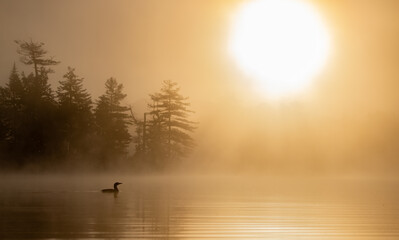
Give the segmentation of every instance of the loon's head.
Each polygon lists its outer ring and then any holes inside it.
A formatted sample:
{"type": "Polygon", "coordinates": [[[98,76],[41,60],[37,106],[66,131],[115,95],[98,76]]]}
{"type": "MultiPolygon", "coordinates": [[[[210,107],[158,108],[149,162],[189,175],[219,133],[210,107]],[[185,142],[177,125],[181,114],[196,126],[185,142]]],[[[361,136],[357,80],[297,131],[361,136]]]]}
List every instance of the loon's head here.
{"type": "Polygon", "coordinates": [[[117,188],[118,185],[123,184],[119,182],[115,182],[114,184],[114,188],[117,188]]]}

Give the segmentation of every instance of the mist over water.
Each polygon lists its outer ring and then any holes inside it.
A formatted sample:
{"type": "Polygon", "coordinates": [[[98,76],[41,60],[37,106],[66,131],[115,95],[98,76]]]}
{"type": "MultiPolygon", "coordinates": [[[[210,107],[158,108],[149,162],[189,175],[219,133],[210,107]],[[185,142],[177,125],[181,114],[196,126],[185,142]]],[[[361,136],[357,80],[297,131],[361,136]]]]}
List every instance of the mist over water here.
{"type": "Polygon", "coordinates": [[[395,180],[380,179],[294,178],[235,176],[136,176],[122,175],[6,175],[1,176],[0,221],[0,237],[5,239],[12,238],[33,238],[46,239],[50,238],[75,239],[89,238],[174,239],[222,238],[227,239],[299,239],[397,239],[399,235],[399,209],[397,205],[399,195],[396,190],[399,186],[399,182],[395,180]],[[116,180],[123,183],[118,194],[104,194],[99,190],[111,187],[116,180]]]}
{"type": "MultiPolygon", "coordinates": [[[[305,92],[274,101],[263,88],[236,66],[227,49],[235,13],[250,0],[147,0],[143,1],[121,0],[52,1],[48,0],[0,0],[1,39],[0,72],[0,239],[268,239],[399,240],[399,147],[398,43],[399,37],[399,1],[352,0],[342,1],[306,1],[317,9],[331,38],[331,55],[324,68],[305,92]],[[114,182],[122,182],[117,193],[112,189],[114,182]],[[103,193],[101,189],[110,189],[109,193],[103,193]]],[[[285,60],[278,50],[276,57],[283,64],[278,72],[289,75],[302,66],[284,66],[292,58],[285,60]]],[[[304,32],[295,28],[294,35],[286,37],[287,43],[295,45],[304,32]]],[[[268,20],[278,33],[287,30],[278,21],[268,20]]],[[[261,62],[253,62],[263,72],[271,71],[261,62]]],[[[264,46],[265,41],[259,41],[260,45],[252,49],[255,54],[264,46]]],[[[306,62],[311,52],[300,49],[306,56],[300,62],[306,62]]],[[[290,14],[292,22],[301,20],[290,14]]],[[[260,23],[259,31],[264,30],[263,19],[260,23]]]]}

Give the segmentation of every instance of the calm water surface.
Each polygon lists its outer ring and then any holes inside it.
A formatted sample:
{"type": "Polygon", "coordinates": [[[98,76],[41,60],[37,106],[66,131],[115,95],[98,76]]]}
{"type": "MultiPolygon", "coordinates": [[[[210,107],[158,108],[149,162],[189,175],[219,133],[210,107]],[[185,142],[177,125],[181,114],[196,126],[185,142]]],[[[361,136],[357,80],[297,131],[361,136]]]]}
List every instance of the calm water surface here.
{"type": "Polygon", "coordinates": [[[44,176],[2,176],[0,186],[0,239],[21,238],[50,239],[85,239],[89,238],[132,239],[306,239],[399,239],[399,185],[397,181],[379,180],[290,179],[252,177],[248,178],[226,177],[118,177],[86,177],[65,175],[60,177],[44,176]],[[99,190],[106,187],[111,187],[114,181],[122,181],[119,194],[103,194],[99,190]]]}

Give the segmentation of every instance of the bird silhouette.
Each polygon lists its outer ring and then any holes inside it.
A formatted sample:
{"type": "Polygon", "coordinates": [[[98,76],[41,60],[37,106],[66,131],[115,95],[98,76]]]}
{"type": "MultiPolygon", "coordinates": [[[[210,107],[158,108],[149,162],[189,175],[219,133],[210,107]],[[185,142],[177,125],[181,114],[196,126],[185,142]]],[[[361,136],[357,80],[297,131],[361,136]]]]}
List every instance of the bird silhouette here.
{"type": "Polygon", "coordinates": [[[114,184],[114,188],[112,189],[102,189],[102,192],[105,193],[115,193],[119,192],[118,185],[123,184],[119,182],[115,182],[114,184]]]}

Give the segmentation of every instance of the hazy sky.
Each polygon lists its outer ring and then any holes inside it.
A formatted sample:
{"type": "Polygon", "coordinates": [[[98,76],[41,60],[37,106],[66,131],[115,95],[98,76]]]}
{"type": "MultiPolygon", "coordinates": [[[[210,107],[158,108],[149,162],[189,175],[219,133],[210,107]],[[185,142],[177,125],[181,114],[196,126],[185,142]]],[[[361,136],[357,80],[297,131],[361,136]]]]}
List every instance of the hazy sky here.
{"type": "Polygon", "coordinates": [[[162,80],[169,79],[179,82],[188,94],[199,91],[214,91],[209,85],[216,81],[226,81],[224,74],[231,63],[227,55],[227,34],[229,30],[229,18],[233,11],[234,1],[185,1],[180,0],[164,1],[155,0],[137,1],[1,1],[1,23],[2,33],[1,42],[2,54],[0,62],[2,66],[1,76],[7,77],[12,61],[18,61],[14,39],[30,39],[45,42],[49,53],[62,62],[56,69],[60,76],[69,65],[75,67],[78,73],[86,78],[86,85],[96,97],[102,90],[101,86],[108,77],[113,76],[124,84],[131,100],[138,99],[157,89],[162,80]]]}
{"type": "Polygon", "coordinates": [[[240,164],[249,158],[267,162],[271,165],[281,158],[294,161],[316,162],[311,167],[320,168],[335,166],[340,168],[348,162],[357,166],[359,159],[371,158],[367,161],[372,169],[375,162],[385,162],[389,167],[399,153],[396,149],[399,139],[399,67],[399,0],[329,0],[311,1],[325,21],[332,38],[332,51],[326,67],[315,80],[313,86],[303,97],[274,102],[269,102],[252,91],[249,79],[239,68],[228,52],[228,43],[234,17],[244,0],[129,0],[125,1],[81,0],[56,1],[48,0],[0,0],[0,67],[1,84],[7,80],[12,65],[15,61],[19,69],[31,71],[19,63],[14,40],[26,40],[43,41],[50,55],[62,62],[53,69],[57,72],[50,77],[54,90],[68,66],[76,68],[76,73],[85,78],[84,85],[95,98],[102,93],[105,80],[112,76],[124,85],[128,97],[126,103],[133,105],[137,112],[141,112],[148,94],[158,90],[162,80],[170,79],[179,82],[183,94],[190,97],[193,109],[197,112],[194,118],[201,123],[196,135],[198,141],[197,158],[206,158],[211,162],[215,159],[226,159],[240,164]]]}

